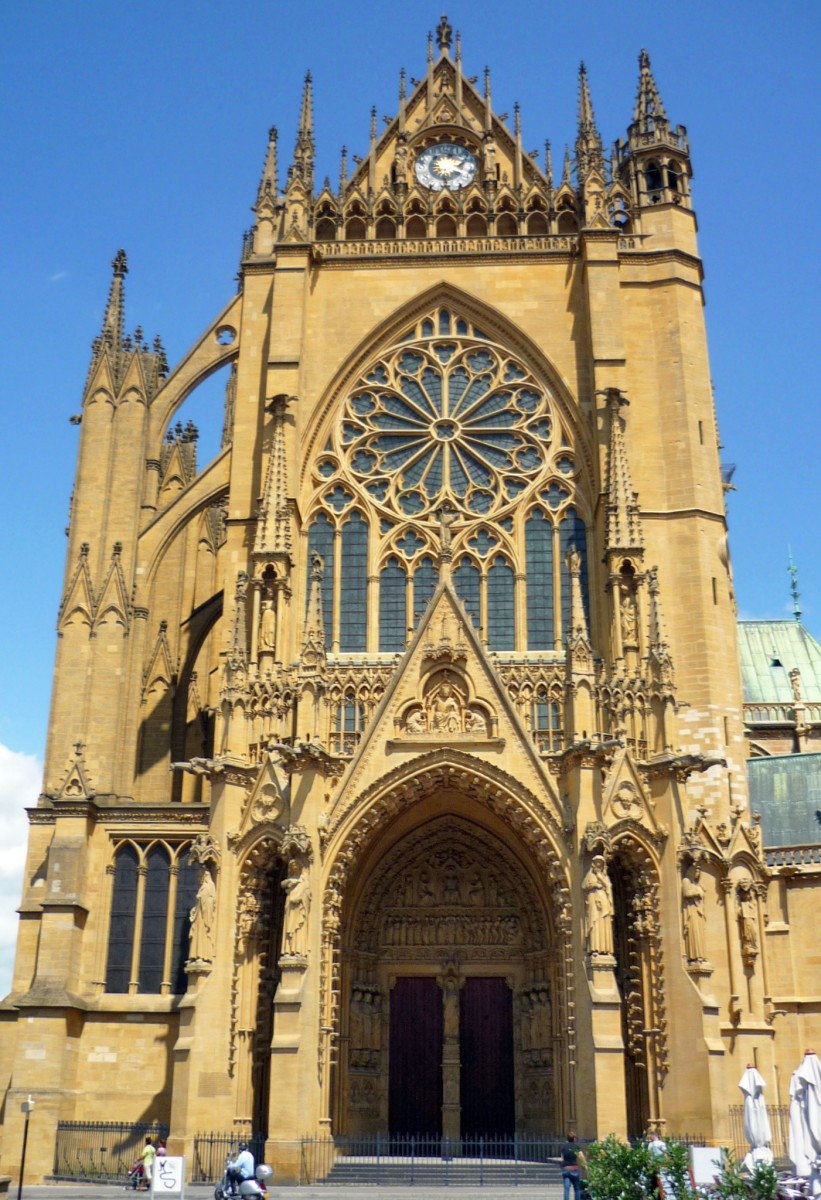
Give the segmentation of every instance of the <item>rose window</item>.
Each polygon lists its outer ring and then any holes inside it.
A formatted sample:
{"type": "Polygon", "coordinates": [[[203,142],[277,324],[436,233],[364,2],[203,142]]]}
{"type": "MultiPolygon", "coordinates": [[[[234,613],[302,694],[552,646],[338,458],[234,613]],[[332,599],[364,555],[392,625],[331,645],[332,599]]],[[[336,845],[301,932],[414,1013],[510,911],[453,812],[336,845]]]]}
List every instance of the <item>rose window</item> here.
{"type": "Polygon", "coordinates": [[[413,332],[413,341],[395,348],[365,374],[349,394],[336,435],[338,452],[352,477],[380,507],[411,519],[432,519],[445,500],[475,518],[500,514],[543,476],[552,459],[553,418],[547,392],[518,361],[461,320],[452,322],[449,314],[440,314],[437,336],[432,320],[413,332]],[[453,323],[459,336],[448,336],[453,323]]]}

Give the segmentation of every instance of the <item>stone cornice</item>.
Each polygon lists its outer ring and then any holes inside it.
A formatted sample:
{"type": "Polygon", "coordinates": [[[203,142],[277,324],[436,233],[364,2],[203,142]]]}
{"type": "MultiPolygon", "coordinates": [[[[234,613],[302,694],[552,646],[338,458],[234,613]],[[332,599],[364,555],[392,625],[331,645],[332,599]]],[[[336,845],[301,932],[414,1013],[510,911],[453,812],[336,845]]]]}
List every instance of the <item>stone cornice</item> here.
{"type": "Polygon", "coordinates": [[[119,801],[101,804],[99,797],[95,800],[73,802],[49,802],[39,807],[26,809],[30,825],[54,825],[61,817],[82,817],[103,825],[165,826],[170,825],[207,829],[211,806],[202,804],[185,804],[148,805],[134,802],[126,803],[119,801]]]}

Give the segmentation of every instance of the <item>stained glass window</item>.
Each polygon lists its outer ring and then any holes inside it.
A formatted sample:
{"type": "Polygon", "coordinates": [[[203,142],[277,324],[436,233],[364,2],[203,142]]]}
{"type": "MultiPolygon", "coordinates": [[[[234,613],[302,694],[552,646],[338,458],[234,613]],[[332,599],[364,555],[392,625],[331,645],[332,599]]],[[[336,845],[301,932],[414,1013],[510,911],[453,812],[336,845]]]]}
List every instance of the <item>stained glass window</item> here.
{"type": "Polygon", "coordinates": [[[555,640],[553,590],[553,527],[541,509],[535,509],[526,522],[525,528],[527,578],[527,604],[528,650],[553,650],[555,640]]]}
{"type": "Polygon", "coordinates": [[[514,574],[510,565],[503,558],[497,558],[488,572],[487,603],[488,641],[490,648],[496,650],[515,650],[515,629],[514,574]]]}
{"type": "Polygon", "coordinates": [[[589,608],[586,533],[585,524],[574,508],[569,508],[559,524],[561,586],[562,621],[563,637],[566,639],[570,626],[570,578],[566,560],[567,551],[573,546],[579,552],[581,559],[580,580],[583,602],[587,618],[589,623],[589,608]]]}
{"type": "Polygon", "coordinates": [[[438,572],[430,557],[424,557],[416,569],[413,576],[414,598],[414,622],[418,623],[431,599],[438,583],[438,572]]]}
{"type": "Polygon", "coordinates": [[[163,979],[170,870],[170,863],[167,851],[161,846],[153,846],[147,856],[140,953],[139,992],[144,993],[159,993],[163,979]]]}
{"type": "Polygon", "coordinates": [[[453,573],[454,586],[457,594],[463,602],[477,629],[480,625],[480,571],[469,559],[464,558],[453,573]]]}
{"type": "Polygon", "coordinates": [[[398,652],[404,649],[406,629],[406,574],[395,557],[392,557],[380,573],[380,604],[379,649],[383,652],[398,652]]]}
{"type": "Polygon", "coordinates": [[[340,602],[339,643],[341,651],[364,651],[366,647],[367,609],[367,559],[368,527],[362,516],[355,511],[342,528],[342,577],[340,602]]]}
{"type": "Polygon", "coordinates": [[[115,863],[109,933],[108,954],[106,974],[106,991],[114,993],[128,993],[134,941],[139,856],[133,846],[127,845],[121,849],[116,858],[115,863]]]}
{"type": "Polygon", "coordinates": [[[185,854],[178,867],[177,889],[174,918],[172,930],[171,989],[172,993],[179,994],[186,992],[188,978],[184,968],[189,953],[190,913],[196,901],[199,879],[199,865],[190,863],[188,854],[185,854]]]}

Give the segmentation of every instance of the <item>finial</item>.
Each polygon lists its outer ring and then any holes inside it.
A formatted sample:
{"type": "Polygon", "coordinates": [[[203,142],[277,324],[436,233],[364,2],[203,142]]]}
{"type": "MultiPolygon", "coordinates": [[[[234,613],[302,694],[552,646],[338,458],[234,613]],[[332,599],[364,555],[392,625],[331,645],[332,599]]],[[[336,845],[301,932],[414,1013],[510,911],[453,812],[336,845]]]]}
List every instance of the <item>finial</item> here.
{"type": "Polygon", "coordinates": [[[427,55],[427,60],[429,65],[433,63],[434,58],[433,47],[433,34],[429,32],[428,34],[427,55]]]}
{"type": "Polygon", "coordinates": [[[437,44],[440,51],[443,52],[449,51],[452,43],[453,30],[445,14],[442,14],[441,19],[436,31],[437,37],[437,44]]]}
{"type": "Polygon", "coordinates": [[[112,262],[112,266],[114,277],[122,279],[128,273],[127,258],[126,253],[123,249],[119,249],[112,262]]]}
{"type": "Polygon", "coordinates": [[[548,138],[545,142],[545,171],[549,186],[553,188],[553,169],[551,143],[548,138]]]}
{"type": "Polygon", "coordinates": [[[571,165],[571,159],[569,147],[566,143],[565,147],[562,177],[562,185],[572,186],[571,165]]]}
{"type": "Polygon", "coordinates": [[[484,71],[484,96],[487,102],[490,103],[491,89],[491,75],[489,66],[485,66],[484,71]]]}
{"type": "Polygon", "coordinates": [[[347,174],[348,170],[347,157],[347,147],[343,145],[341,152],[340,166],[339,187],[340,198],[344,193],[347,186],[347,174]]]}
{"type": "Polygon", "coordinates": [[[791,580],[790,585],[793,602],[793,611],[794,619],[800,622],[802,611],[800,607],[800,595],[798,587],[798,569],[794,562],[792,554],[791,547],[788,547],[789,562],[788,571],[791,580]]]}
{"type": "Polygon", "coordinates": [[[264,197],[269,194],[274,200],[278,192],[277,146],[278,130],[272,126],[269,131],[268,144],[264,166],[257,196],[257,207],[261,203],[264,197]]]}
{"type": "Polygon", "coordinates": [[[646,134],[655,132],[659,123],[666,125],[667,121],[666,115],[651,68],[650,59],[646,49],[642,49],[639,56],[640,75],[638,92],[633,119],[639,128],[639,132],[646,134]]]}
{"type": "Polygon", "coordinates": [[[518,101],[514,101],[514,132],[517,137],[521,136],[520,106],[518,101]]]}
{"type": "Polygon", "coordinates": [[[462,50],[461,33],[457,31],[455,38],[455,60],[457,65],[461,65],[462,59],[462,50]]]}
{"type": "Polygon", "coordinates": [[[375,105],[371,107],[370,116],[371,116],[370,133],[370,138],[373,143],[376,139],[377,135],[377,109],[375,105]]]}
{"type": "Polygon", "coordinates": [[[406,100],[406,73],[404,67],[400,69],[400,76],[399,97],[400,103],[404,104],[406,100]]]}

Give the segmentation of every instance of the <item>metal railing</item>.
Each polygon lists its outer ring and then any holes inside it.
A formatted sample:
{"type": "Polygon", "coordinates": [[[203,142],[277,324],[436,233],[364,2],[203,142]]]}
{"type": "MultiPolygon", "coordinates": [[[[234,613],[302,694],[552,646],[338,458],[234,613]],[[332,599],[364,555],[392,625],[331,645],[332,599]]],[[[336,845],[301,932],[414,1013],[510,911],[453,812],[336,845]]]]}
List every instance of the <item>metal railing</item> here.
{"type": "Polygon", "coordinates": [[[59,1121],[56,1134],[53,1173],[56,1179],[87,1181],[124,1180],[137,1159],[148,1136],[155,1144],[159,1138],[168,1139],[169,1126],[158,1123],[93,1122],[59,1121]]]}
{"type": "Polygon", "coordinates": [[[445,1186],[464,1182],[476,1186],[536,1184],[559,1180],[558,1159],[564,1135],[526,1134],[454,1138],[432,1135],[399,1136],[384,1134],[339,1135],[334,1138],[302,1139],[300,1182],[304,1186],[326,1181],[336,1184],[373,1184],[385,1186],[445,1186]]]}
{"type": "Polygon", "coordinates": [[[258,1133],[247,1134],[235,1132],[216,1131],[196,1134],[194,1138],[193,1159],[190,1170],[190,1182],[215,1182],[220,1180],[223,1175],[227,1156],[236,1152],[240,1141],[246,1142],[257,1164],[264,1162],[265,1135],[258,1133]]]}

